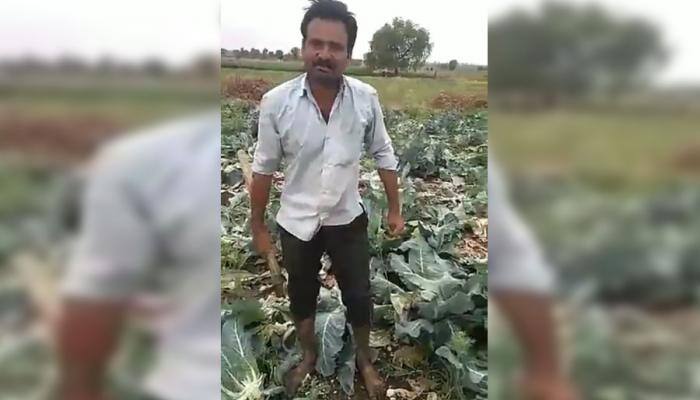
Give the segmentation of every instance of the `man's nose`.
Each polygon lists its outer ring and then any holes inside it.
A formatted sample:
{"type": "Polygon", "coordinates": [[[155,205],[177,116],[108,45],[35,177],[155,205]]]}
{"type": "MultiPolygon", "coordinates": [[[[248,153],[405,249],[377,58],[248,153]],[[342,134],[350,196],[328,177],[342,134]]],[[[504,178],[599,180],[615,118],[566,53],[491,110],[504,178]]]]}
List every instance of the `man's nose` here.
{"type": "Polygon", "coordinates": [[[318,58],[326,60],[330,59],[330,53],[328,45],[322,45],[318,50],[316,55],[317,57],[318,58]]]}

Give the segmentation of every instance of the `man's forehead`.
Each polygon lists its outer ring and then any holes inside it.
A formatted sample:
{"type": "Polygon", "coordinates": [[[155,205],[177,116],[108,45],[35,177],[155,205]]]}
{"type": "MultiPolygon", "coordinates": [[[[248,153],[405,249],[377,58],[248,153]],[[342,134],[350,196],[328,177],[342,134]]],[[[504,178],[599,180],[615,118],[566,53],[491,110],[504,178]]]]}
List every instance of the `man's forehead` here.
{"type": "Polygon", "coordinates": [[[335,41],[334,39],[340,40],[344,43],[347,39],[347,32],[344,23],[340,21],[315,18],[309,24],[307,28],[307,37],[310,38],[327,41],[335,41]]]}

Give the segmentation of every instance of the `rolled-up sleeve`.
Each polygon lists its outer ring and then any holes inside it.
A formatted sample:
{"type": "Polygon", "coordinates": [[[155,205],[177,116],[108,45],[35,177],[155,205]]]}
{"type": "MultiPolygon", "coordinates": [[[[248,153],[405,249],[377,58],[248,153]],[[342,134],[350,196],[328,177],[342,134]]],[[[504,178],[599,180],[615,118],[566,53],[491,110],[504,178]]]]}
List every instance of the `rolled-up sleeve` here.
{"type": "Polygon", "coordinates": [[[494,292],[507,291],[529,292],[539,294],[551,295],[555,289],[556,279],[551,267],[544,258],[539,245],[531,232],[513,208],[509,201],[505,184],[495,163],[489,160],[488,193],[489,197],[489,290],[494,292]]]}
{"type": "Polygon", "coordinates": [[[282,155],[282,151],[280,137],[276,127],[275,118],[275,113],[273,105],[269,97],[263,97],[260,106],[258,133],[258,140],[254,155],[252,167],[253,172],[265,175],[269,175],[278,170],[282,155]]]}
{"type": "Polygon", "coordinates": [[[391,141],[385,126],[383,113],[379,101],[377,93],[376,92],[371,95],[372,119],[368,125],[365,134],[365,144],[369,153],[374,159],[378,168],[388,170],[397,170],[398,164],[391,141]]]}
{"type": "Polygon", "coordinates": [[[153,266],[155,245],[153,232],[145,219],[144,208],[135,197],[128,184],[128,172],[121,162],[112,162],[108,155],[98,161],[87,184],[83,207],[83,228],[61,288],[64,295],[72,297],[108,299],[122,299],[132,295],[141,288],[146,277],[153,266]]]}

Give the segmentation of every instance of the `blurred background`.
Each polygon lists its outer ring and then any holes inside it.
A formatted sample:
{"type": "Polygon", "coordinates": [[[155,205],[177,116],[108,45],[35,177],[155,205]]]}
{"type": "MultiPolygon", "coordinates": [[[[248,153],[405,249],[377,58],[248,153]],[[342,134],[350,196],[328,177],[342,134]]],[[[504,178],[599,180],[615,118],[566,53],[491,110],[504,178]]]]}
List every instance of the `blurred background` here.
{"type": "Polygon", "coordinates": [[[86,163],[101,145],[145,127],[178,118],[218,104],[219,36],[219,2],[109,1],[92,2],[75,0],[52,2],[8,0],[0,3],[0,399],[39,399],[48,393],[55,372],[49,349],[49,332],[47,319],[58,307],[56,288],[77,231],[82,178],[89,169],[86,163]]]}
{"type": "MultiPolygon", "coordinates": [[[[498,1],[489,1],[489,86],[491,154],[508,175],[512,199],[542,245],[559,279],[557,311],[564,356],[584,399],[688,399],[700,396],[700,307],[700,128],[700,49],[695,44],[697,25],[682,1],[498,1]]],[[[494,311],[489,322],[490,399],[516,398],[510,381],[517,375],[519,350],[494,311]]]]}

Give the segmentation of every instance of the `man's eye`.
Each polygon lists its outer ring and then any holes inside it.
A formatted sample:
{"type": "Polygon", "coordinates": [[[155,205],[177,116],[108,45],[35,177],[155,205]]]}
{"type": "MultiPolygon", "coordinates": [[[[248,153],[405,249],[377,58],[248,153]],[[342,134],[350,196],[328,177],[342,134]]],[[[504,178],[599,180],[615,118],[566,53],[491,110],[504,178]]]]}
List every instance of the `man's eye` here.
{"type": "Polygon", "coordinates": [[[330,46],[333,51],[340,51],[344,50],[343,46],[337,43],[331,43],[331,45],[330,46]]]}

